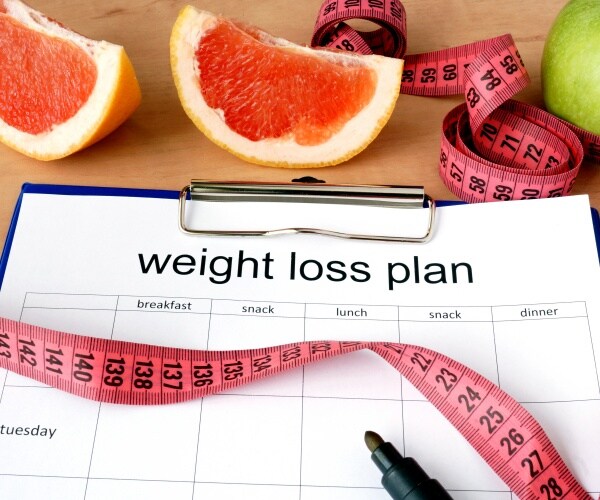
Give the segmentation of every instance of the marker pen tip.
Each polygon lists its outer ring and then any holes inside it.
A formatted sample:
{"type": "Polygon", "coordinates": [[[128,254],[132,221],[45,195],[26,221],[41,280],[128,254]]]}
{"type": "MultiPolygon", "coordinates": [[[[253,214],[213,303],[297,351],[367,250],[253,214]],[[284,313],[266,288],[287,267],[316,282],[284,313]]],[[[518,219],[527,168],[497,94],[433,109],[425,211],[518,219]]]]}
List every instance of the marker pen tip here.
{"type": "Polygon", "coordinates": [[[364,439],[368,449],[372,454],[381,444],[385,443],[381,436],[376,433],[372,431],[366,431],[365,434],[364,439]]]}

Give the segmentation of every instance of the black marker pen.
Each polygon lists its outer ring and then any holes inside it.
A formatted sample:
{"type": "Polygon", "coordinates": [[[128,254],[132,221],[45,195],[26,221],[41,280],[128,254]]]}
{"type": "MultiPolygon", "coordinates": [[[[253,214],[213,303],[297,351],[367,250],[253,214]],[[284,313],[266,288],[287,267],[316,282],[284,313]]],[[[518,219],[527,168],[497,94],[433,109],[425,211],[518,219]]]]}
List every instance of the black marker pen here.
{"type": "Polygon", "coordinates": [[[385,442],[376,432],[368,431],[365,434],[365,441],[368,448],[372,453],[372,459],[383,474],[382,485],[394,500],[452,500],[452,498],[437,480],[430,478],[414,459],[402,456],[391,443],[385,442]]]}

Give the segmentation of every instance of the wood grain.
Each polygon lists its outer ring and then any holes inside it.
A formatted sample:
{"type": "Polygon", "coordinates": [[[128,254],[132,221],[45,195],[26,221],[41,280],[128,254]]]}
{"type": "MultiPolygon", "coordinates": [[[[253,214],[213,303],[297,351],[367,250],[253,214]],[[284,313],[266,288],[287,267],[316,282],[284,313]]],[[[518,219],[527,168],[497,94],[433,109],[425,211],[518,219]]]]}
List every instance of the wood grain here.
{"type": "MultiPolygon", "coordinates": [[[[185,2],[170,0],[130,0],[126,2],[114,0],[29,0],[32,6],[90,38],[105,39],[125,47],[136,69],[143,95],[142,105],[123,126],[99,143],[68,158],[47,163],[29,159],[0,144],[0,241],[4,240],[16,199],[23,182],[179,189],[193,178],[285,182],[304,175],[312,175],[336,183],[361,183],[423,185],[431,196],[439,199],[454,198],[438,177],[437,166],[442,118],[451,108],[462,101],[462,97],[424,98],[401,95],[390,121],[378,137],[364,152],[342,165],[314,170],[304,169],[297,170],[277,169],[248,164],[215,146],[196,129],[183,112],[173,84],[169,62],[169,38],[172,25],[185,2]]],[[[506,33],[512,33],[531,76],[533,83],[516,98],[538,105],[542,103],[540,80],[540,62],[545,37],[554,18],[567,0],[498,1],[486,0],[405,0],[408,22],[408,53],[440,49],[506,33]]],[[[309,43],[320,0],[205,0],[193,2],[196,7],[240,19],[298,43],[309,43]]],[[[586,163],[574,187],[574,193],[589,193],[593,205],[600,207],[600,167],[586,163]]],[[[328,99],[325,88],[322,99],[328,99]]]]}

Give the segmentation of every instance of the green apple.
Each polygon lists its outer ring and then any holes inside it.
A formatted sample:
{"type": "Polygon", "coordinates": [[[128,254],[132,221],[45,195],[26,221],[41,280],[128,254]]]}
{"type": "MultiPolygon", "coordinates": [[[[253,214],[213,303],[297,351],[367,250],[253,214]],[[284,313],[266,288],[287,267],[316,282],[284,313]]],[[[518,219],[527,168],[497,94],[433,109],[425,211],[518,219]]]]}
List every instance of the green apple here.
{"type": "Polygon", "coordinates": [[[569,122],[595,134],[600,134],[600,0],[571,0],[559,13],[550,30],[545,43],[542,60],[542,85],[545,104],[548,111],[569,122]]]}

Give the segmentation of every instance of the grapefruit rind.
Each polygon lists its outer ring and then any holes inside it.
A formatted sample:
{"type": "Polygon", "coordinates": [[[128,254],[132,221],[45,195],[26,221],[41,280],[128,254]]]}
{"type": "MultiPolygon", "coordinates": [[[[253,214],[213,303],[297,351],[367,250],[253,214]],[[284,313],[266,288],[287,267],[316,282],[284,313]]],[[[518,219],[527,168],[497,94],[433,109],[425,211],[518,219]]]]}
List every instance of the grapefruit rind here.
{"type": "Polygon", "coordinates": [[[331,166],[344,162],[362,151],[374,140],[391,116],[399,93],[403,66],[403,60],[377,56],[362,56],[341,51],[317,50],[302,46],[257,30],[261,42],[276,45],[284,50],[296,51],[309,57],[327,58],[343,64],[352,65],[363,64],[375,71],[377,83],[372,100],[354,116],[329,140],[317,145],[300,145],[292,138],[267,139],[252,141],[230,129],[224,121],[220,112],[208,106],[202,96],[199,86],[199,77],[195,54],[204,32],[220,21],[219,17],[205,11],[198,10],[191,6],[186,6],[181,11],[173,27],[170,44],[172,71],[179,98],[186,113],[198,129],[209,139],[219,146],[245,161],[268,166],[294,168],[305,168],[331,166]]]}
{"type": "Polygon", "coordinates": [[[141,103],[141,93],[134,69],[123,47],[104,41],[91,40],[66,28],[57,22],[17,0],[3,0],[5,13],[27,27],[49,37],[57,37],[71,42],[84,51],[92,58],[97,67],[97,80],[92,93],[75,115],[63,123],[55,125],[47,132],[31,134],[19,130],[9,125],[0,118],[0,141],[12,148],[28,156],[42,160],[51,160],[65,157],[96,142],[106,136],[125,121],[141,103]]]}

